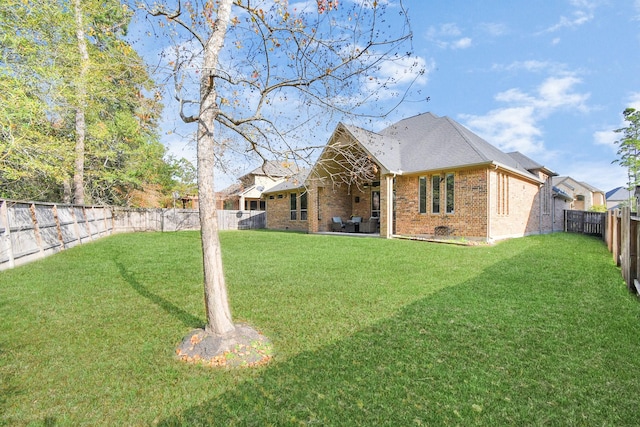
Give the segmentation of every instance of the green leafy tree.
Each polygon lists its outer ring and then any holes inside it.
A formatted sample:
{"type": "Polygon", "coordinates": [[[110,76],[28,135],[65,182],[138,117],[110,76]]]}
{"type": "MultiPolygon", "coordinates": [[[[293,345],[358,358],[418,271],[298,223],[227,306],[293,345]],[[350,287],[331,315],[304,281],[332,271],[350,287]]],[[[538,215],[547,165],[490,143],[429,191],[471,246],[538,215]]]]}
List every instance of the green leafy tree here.
{"type": "Polygon", "coordinates": [[[55,200],[60,198],[60,190],[67,175],[66,166],[73,159],[68,150],[69,137],[59,107],[62,97],[60,86],[63,76],[56,64],[64,63],[64,50],[59,45],[60,37],[56,29],[63,18],[60,9],[48,1],[36,6],[28,2],[13,0],[6,0],[0,5],[0,196],[4,197],[55,200]]]}
{"type": "Polygon", "coordinates": [[[171,169],[164,159],[166,153],[158,138],[157,121],[162,108],[144,62],[124,39],[132,13],[118,1],[45,0],[36,2],[25,0],[8,0],[0,5],[0,130],[0,197],[83,203],[87,201],[104,204],[133,204],[131,195],[151,187],[169,195],[173,186],[171,169]]]}
{"type": "Polygon", "coordinates": [[[617,153],[618,157],[614,162],[619,164],[627,169],[628,175],[627,189],[632,190],[638,185],[640,185],[640,111],[633,108],[626,108],[623,112],[623,116],[627,126],[615,130],[616,133],[622,134],[621,138],[617,141],[618,147],[617,153]]]}

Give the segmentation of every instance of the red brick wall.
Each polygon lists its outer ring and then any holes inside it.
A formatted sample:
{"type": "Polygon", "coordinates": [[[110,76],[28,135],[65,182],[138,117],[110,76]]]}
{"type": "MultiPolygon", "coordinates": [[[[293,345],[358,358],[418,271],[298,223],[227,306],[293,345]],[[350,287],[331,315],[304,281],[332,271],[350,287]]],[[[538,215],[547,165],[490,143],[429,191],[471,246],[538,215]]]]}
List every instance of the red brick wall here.
{"type": "Polygon", "coordinates": [[[449,226],[453,231],[452,235],[472,238],[487,239],[487,169],[476,169],[454,172],[454,214],[445,213],[445,183],[443,178],[441,184],[440,213],[435,214],[431,213],[431,175],[427,175],[427,213],[419,213],[419,176],[397,176],[396,181],[396,234],[418,235],[422,234],[429,235],[434,234],[434,228],[438,226],[449,226]]]}
{"type": "MultiPolygon", "coordinates": [[[[300,208],[299,191],[297,192],[298,196],[297,206],[298,210],[297,215],[297,220],[290,220],[290,198],[292,192],[288,191],[277,194],[272,194],[266,195],[266,205],[267,229],[269,229],[303,231],[308,231],[308,220],[304,221],[300,220],[300,208]],[[282,194],[282,198],[277,197],[282,194]]],[[[312,199],[308,199],[308,205],[312,203],[312,199]]]]}
{"type": "MultiPolygon", "coordinates": [[[[427,213],[419,213],[419,176],[397,176],[395,181],[396,213],[395,234],[412,235],[433,235],[436,226],[447,226],[453,230],[451,236],[485,240],[494,240],[552,231],[554,215],[550,188],[525,180],[509,171],[480,168],[454,172],[454,213],[446,213],[445,180],[441,181],[440,213],[431,213],[431,175],[427,175],[427,213]],[[549,203],[540,205],[544,197],[549,197],[549,203]]],[[[300,204],[298,199],[298,220],[290,221],[290,192],[283,192],[281,198],[276,194],[266,196],[267,228],[272,229],[320,232],[331,230],[331,217],[338,216],[345,220],[355,215],[366,219],[371,216],[371,187],[358,189],[344,185],[329,185],[317,187],[313,184],[308,190],[308,216],[306,221],[301,221],[299,210],[300,204]]],[[[387,182],[386,177],[382,177],[379,188],[381,199],[381,235],[385,238],[387,219],[386,209],[387,182]]],[[[548,177],[541,175],[541,180],[548,177]]]]}
{"type": "MultiPolygon", "coordinates": [[[[518,237],[533,234],[552,232],[553,228],[552,221],[554,217],[550,183],[543,185],[533,182],[527,181],[507,172],[498,170],[490,173],[492,193],[491,200],[491,239],[500,239],[518,237]],[[504,182],[504,177],[508,178],[508,211],[499,208],[498,180],[504,182]],[[548,200],[545,205],[544,199],[548,200]]],[[[541,173],[538,177],[546,182],[548,177],[541,173]]]]}
{"type": "Polygon", "coordinates": [[[344,221],[348,220],[352,214],[353,196],[346,185],[334,186],[330,184],[318,189],[319,194],[316,198],[316,202],[319,206],[319,212],[318,231],[331,231],[331,221],[332,217],[340,217],[344,221]]]}

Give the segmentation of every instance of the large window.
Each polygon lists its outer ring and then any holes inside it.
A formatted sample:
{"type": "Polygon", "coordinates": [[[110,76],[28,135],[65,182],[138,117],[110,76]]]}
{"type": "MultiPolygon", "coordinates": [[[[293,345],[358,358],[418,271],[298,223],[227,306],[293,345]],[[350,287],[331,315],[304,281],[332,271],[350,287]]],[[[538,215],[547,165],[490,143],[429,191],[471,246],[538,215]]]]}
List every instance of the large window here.
{"type": "Polygon", "coordinates": [[[307,220],[308,204],[307,199],[308,201],[308,194],[309,193],[305,192],[301,194],[300,195],[300,220],[305,221],[307,220]]]}
{"type": "Polygon", "coordinates": [[[297,194],[295,193],[291,193],[290,196],[290,220],[297,220],[297,194]]]}
{"type": "Polygon", "coordinates": [[[419,177],[419,213],[426,213],[427,211],[427,178],[425,177],[419,177]]]}
{"type": "Polygon", "coordinates": [[[446,213],[451,214],[455,213],[454,212],[455,187],[454,177],[454,173],[448,173],[446,176],[446,213]]]}
{"type": "Polygon", "coordinates": [[[440,213],[440,187],[441,179],[440,175],[433,175],[431,181],[431,199],[432,213],[436,214],[440,213]]]}

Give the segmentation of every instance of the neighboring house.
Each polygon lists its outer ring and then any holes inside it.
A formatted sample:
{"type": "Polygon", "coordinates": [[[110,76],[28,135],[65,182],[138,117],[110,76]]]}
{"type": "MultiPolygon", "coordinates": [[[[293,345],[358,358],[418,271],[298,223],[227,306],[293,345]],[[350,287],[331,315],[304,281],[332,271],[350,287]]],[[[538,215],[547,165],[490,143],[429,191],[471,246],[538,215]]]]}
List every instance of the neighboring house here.
{"type": "Polygon", "coordinates": [[[239,178],[239,183],[234,184],[218,193],[218,209],[241,210],[265,210],[265,202],[262,198],[263,192],[270,189],[283,182],[289,177],[300,172],[295,164],[272,161],[270,161],[239,178]]]}
{"type": "Polygon", "coordinates": [[[569,210],[575,210],[588,211],[594,206],[605,206],[606,201],[604,192],[584,182],[578,181],[568,176],[556,176],[552,178],[553,185],[572,197],[573,201],[570,206],[569,210]]]}
{"type": "Polygon", "coordinates": [[[613,189],[606,193],[606,205],[607,209],[613,209],[621,207],[621,205],[629,205],[630,201],[635,197],[633,192],[629,191],[626,187],[618,187],[613,189]]]}
{"type": "Polygon", "coordinates": [[[399,235],[431,236],[445,229],[449,235],[487,241],[563,230],[563,209],[567,209],[572,197],[552,185],[551,180],[555,173],[518,152],[504,153],[450,118],[427,113],[401,120],[378,133],[339,123],[315,165],[309,173],[264,192],[267,214],[267,228],[305,231],[310,233],[330,231],[333,216],[346,220],[353,216],[379,219],[380,235],[384,237],[399,235]]]}

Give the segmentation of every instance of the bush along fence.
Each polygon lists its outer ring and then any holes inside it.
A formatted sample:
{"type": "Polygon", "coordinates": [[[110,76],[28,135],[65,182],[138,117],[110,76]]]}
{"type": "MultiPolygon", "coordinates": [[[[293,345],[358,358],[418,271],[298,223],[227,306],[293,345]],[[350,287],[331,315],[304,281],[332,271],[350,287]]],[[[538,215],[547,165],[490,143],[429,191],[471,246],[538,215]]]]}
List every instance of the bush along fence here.
{"type": "MultiPolygon", "coordinates": [[[[0,199],[0,271],[24,264],[51,255],[79,244],[83,244],[114,233],[127,232],[200,230],[200,223],[197,210],[175,209],[138,209],[118,207],[73,205],[33,202],[25,202],[0,199]]],[[[264,211],[218,211],[218,224],[220,230],[230,230],[266,228],[266,215],[264,211]]]]}

